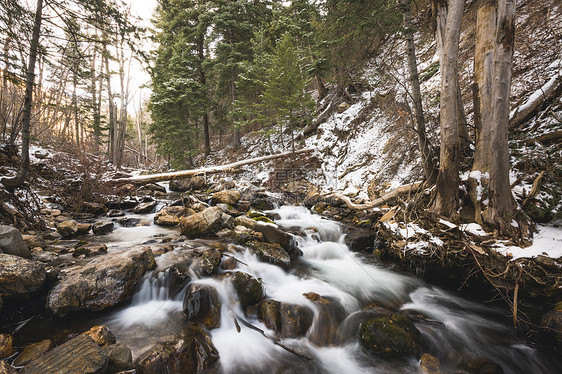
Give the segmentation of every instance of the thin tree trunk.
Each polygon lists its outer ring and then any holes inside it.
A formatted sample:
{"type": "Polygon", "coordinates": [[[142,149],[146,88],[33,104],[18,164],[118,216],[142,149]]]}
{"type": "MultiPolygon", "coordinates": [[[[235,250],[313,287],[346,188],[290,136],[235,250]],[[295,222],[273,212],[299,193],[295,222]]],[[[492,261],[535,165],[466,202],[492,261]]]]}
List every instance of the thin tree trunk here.
{"type": "Polygon", "coordinates": [[[498,0],[495,39],[495,48],[493,66],[492,106],[493,110],[489,147],[494,150],[490,154],[490,173],[489,204],[483,215],[484,221],[499,228],[505,234],[510,234],[515,230],[511,224],[516,208],[515,202],[512,195],[509,177],[510,166],[508,140],[509,132],[509,104],[515,33],[515,20],[516,0],[498,0]]]}
{"type": "Polygon", "coordinates": [[[457,96],[458,74],[457,67],[461,24],[464,8],[464,0],[451,0],[449,4],[449,11],[447,17],[444,39],[444,50],[442,64],[441,100],[440,115],[441,143],[439,172],[436,184],[436,193],[433,200],[431,211],[449,218],[456,218],[459,201],[459,142],[457,96]]]}
{"type": "Polygon", "coordinates": [[[407,44],[407,54],[409,75],[415,111],[416,129],[418,137],[418,147],[422,160],[424,171],[424,178],[430,184],[434,184],[437,176],[437,172],[430,149],[426,133],[425,118],[423,110],[422,99],[415,51],[415,47],[412,22],[411,17],[410,0],[399,0],[402,7],[404,25],[407,44]]]}
{"type": "MultiPolygon", "coordinates": [[[[203,87],[207,86],[206,85],[206,76],[202,65],[205,57],[204,54],[204,40],[206,29],[201,29],[202,32],[198,35],[198,46],[199,70],[200,82],[203,87]]],[[[211,151],[210,144],[209,121],[209,116],[206,107],[202,118],[203,134],[203,153],[207,156],[211,151]]]]}
{"type": "Polygon", "coordinates": [[[22,133],[21,163],[17,175],[13,178],[2,178],[1,181],[7,189],[13,190],[22,185],[26,178],[28,172],[30,159],[29,158],[30,133],[31,121],[31,115],[33,100],[33,90],[35,74],[35,67],[37,56],[42,18],[43,0],[37,0],[35,16],[29,54],[29,58],[26,76],[26,82],[24,104],[23,110],[22,133]]]}

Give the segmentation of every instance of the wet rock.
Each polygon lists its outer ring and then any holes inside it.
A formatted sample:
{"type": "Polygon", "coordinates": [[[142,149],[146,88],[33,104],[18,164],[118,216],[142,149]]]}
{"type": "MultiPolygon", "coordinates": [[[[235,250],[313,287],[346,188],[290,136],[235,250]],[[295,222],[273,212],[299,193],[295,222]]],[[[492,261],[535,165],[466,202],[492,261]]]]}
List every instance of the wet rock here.
{"type": "Polygon", "coordinates": [[[145,190],[149,190],[155,192],[167,193],[166,192],[166,188],[163,186],[159,185],[155,183],[150,183],[141,187],[141,189],[145,190]]]}
{"type": "Polygon", "coordinates": [[[251,275],[247,273],[239,271],[235,273],[232,279],[232,283],[235,290],[239,298],[241,304],[244,308],[248,306],[256,304],[264,298],[265,294],[261,280],[262,279],[257,279],[251,275]]]}
{"type": "Polygon", "coordinates": [[[422,374],[439,374],[443,373],[441,371],[439,359],[427,353],[426,353],[421,356],[420,363],[420,367],[422,374]]]}
{"type": "Polygon", "coordinates": [[[258,319],[264,323],[268,328],[278,333],[284,338],[292,338],[304,336],[312,324],[314,315],[312,311],[306,307],[294,304],[289,304],[283,303],[273,300],[266,300],[259,303],[257,310],[258,319]]]}
{"type": "Polygon", "coordinates": [[[369,230],[355,230],[345,236],[345,243],[352,251],[357,252],[371,252],[374,250],[375,234],[369,230]]]}
{"type": "Polygon", "coordinates": [[[216,233],[216,236],[221,238],[225,238],[229,237],[233,235],[233,230],[227,228],[223,228],[225,229],[222,229],[216,233]]]}
{"type": "Polygon", "coordinates": [[[0,374],[17,374],[17,371],[9,364],[5,361],[0,361],[0,374]]]}
{"type": "Polygon", "coordinates": [[[108,373],[118,373],[118,372],[130,370],[134,368],[132,358],[132,354],[130,348],[124,345],[120,344],[114,344],[105,348],[105,351],[108,357],[109,364],[108,367],[108,373]]]}
{"type": "Polygon", "coordinates": [[[187,289],[183,304],[183,311],[189,321],[202,323],[205,326],[211,330],[220,326],[221,312],[221,302],[217,291],[214,287],[205,285],[191,283],[187,289]]]}
{"type": "Polygon", "coordinates": [[[138,201],[133,197],[128,196],[124,198],[120,198],[116,196],[110,196],[106,202],[105,203],[106,206],[110,209],[131,209],[138,205],[138,201]]]}
{"type": "Polygon", "coordinates": [[[23,374],[43,374],[47,373],[68,374],[74,374],[78,373],[89,374],[102,374],[107,372],[108,366],[108,357],[104,350],[89,337],[84,334],[80,335],[55,348],[28,364],[21,372],[23,374]]]}
{"type": "Polygon", "coordinates": [[[241,195],[240,191],[236,190],[223,190],[225,191],[220,191],[213,194],[212,196],[212,200],[214,204],[220,204],[235,205],[240,199],[241,195]]]}
{"type": "Polygon", "coordinates": [[[131,248],[125,251],[93,260],[85,266],[69,268],[59,281],[50,292],[47,298],[47,308],[58,317],[64,317],[73,312],[85,310],[97,311],[113,306],[130,298],[135,292],[140,281],[147,270],[155,267],[154,257],[149,247],[140,246],[131,248]]]}
{"type": "Polygon", "coordinates": [[[291,260],[289,255],[279,244],[275,243],[266,243],[254,241],[250,241],[245,244],[249,247],[254,251],[260,260],[266,262],[286,268],[290,267],[291,260]]]}
{"type": "MultiPolygon", "coordinates": [[[[45,241],[43,237],[38,235],[22,235],[22,238],[26,246],[30,248],[38,248],[36,247],[44,248],[45,246],[45,241]]],[[[22,257],[24,256],[19,256],[22,257]]]]}
{"type": "Polygon", "coordinates": [[[123,211],[115,209],[111,209],[106,215],[108,217],[114,218],[115,217],[121,217],[125,216],[125,213],[123,211]]]}
{"type": "Polygon", "coordinates": [[[41,356],[55,347],[55,344],[50,340],[45,340],[32,344],[24,348],[24,349],[18,356],[15,360],[14,363],[15,366],[24,366],[40,357],[41,356]]]}
{"type": "Polygon", "coordinates": [[[86,246],[82,246],[74,249],[73,253],[72,251],[72,256],[75,257],[86,256],[90,255],[91,249],[86,246]]]}
{"type": "Polygon", "coordinates": [[[79,235],[88,234],[92,228],[92,225],[88,223],[77,223],[77,233],[75,234],[79,235]]]}
{"type": "Polygon", "coordinates": [[[170,206],[162,209],[155,215],[154,219],[154,223],[158,225],[165,226],[175,226],[179,224],[181,217],[187,217],[196,213],[193,209],[182,206],[170,206]]]}
{"type": "Polygon", "coordinates": [[[98,345],[102,347],[106,347],[112,344],[117,343],[115,337],[108,327],[104,325],[98,325],[100,326],[95,326],[83,334],[88,336],[94,340],[98,345]]]}
{"type": "Polygon", "coordinates": [[[204,373],[208,371],[219,358],[218,352],[212,342],[209,333],[198,324],[194,324],[189,326],[182,332],[181,336],[176,339],[157,344],[140,356],[135,365],[137,374],[163,374],[204,373]]]}
{"type": "Polygon", "coordinates": [[[256,221],[246,216],[239,216],[235,218],[234,219],[234,225],[237,226],[242,226],[253,230],[255,225],[256,225],[256,221]]]}
{"type": "Polygon", "coordinates": [[[233,257],[229,257],[224,260],[221,261],[220,268],[223,270],[234,270],[237,266],[237,260],[233,257]]]}
{"type": "Polygon", "coordinates": [[[93,225],[92,230],[95,236],[96,235],[105,235],[113,231],[114,227],[114,223],[112,222],[98,222],[93,225]]]}
{"type": "Polygon", "coordinates": [[[191,179],[189,178],[185,178],[187,179],[183,179],[173,180],[169,182],[169,187],[170,191],[179,192],[183,192],[187,191],[191,189],[190,186],[191,179]]]}
{"type": "Polygon", "coordinates": [[[43,285],[46,279],[45,264],[35,261],[28,260],[21,257],[5,254],[0,254],[0,295],[7,296],[27,296],[39,290],[43,285]]]}
{"type": "Polygon", "coordinates": [[[0,360],[8,357],[13,354],[14,350],[13,349],[13,338],[11,335],[7,334],[0,334],[0,360]]]}
{"type": "Polygon", "coordinates": [[[196,258],[192,266],[192,270],[197,274],[204,276],[208,276],[217,272],[221,259],[221,253],[212,249],[208,249],[203,252],[200,256],[196,258]]]}
{"type": "Polygon", "coordinates": [[[263,234],[255,231],[243,226],[236,226],[233,231],[235,241],[240,244],[244,244],[250,241],[256,241],[260,242],[263,241],[263,234]]]}
{"type": "Polygon", "coordinates": [[[395,314],[389,316],[374,318],[361,323],[359,331],[359,341],[362,347],[370,353],[386,357],[390,357],[414,355],[418,355],[420,351],[421,338],[421,334],[410,320],[406,316],[399,314],[395,314]]]}
{"type": "Polygon", "coordinates": [[[464,371],[470,374],[503,374],[504,372],[501,366],[497,363],[488,358],[476,357],[472,358],[464,361],[460,366],[464,371]]]}
{"type": "Polygon", "coordinates": [[[76,221],[72,220],[65,219],[65,220],[61,222],[56,225],[57,229],[57,230],[62,236],[66,238],[74,236],[78,231],[78,226],[76,221]]]}
{"type": "Polygon", "coordinates": [[[157,201],[148,201],[150,202],[145,202],[141,203],[133,209],[133,212],[137,214],[144,214],[151,213],[156,207],[158,203],[157,201]]]}
{"type": "Polygon", "coordinates": [[[32,254],[24,242],[24,241],[20,232],[15,228],[11,226],[0,225],[0,253],[4,253],[25,258],[30,259],[32,254]]]}
{"type": "Polygon", "coordinates": [[[223,213],[221,209],[217,207],[206,208],[204,211],[190,216],[180,218],[180,225],[182,234],[186,235],[191,238],[214,234],[221,229],[222,217],[223,213]]]}
{"type": "Polygon", "coordinates": [[[103,204],[91,202],[82,202],[81,207],[80,206],[81,211],[85,213],[89,213],[97,215],[103,214],[105,213],[107,209],[105,205],[103,204]]]}
{"type": "Polygon", "coordinates": [[[302,255],[302,253],[295,245],[293,237],[289,234],[281,230],[277,225],[261,222],[257,222],[255,226],[254,225],[254,230],[263,234],[264,239],[267,243],[278,244],[292,257],[297,257],[302,255]]]}

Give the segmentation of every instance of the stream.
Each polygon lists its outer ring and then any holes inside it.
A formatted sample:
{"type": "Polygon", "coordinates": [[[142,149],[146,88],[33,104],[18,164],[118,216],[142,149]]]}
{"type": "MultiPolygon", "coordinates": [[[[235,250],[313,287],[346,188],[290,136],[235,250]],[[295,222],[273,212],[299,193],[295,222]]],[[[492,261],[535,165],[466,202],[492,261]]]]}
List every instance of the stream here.
{"type": "MultiPolygon", "coordinates": [[[[351,252],[344,243],[344,232],[339,224],[311,213],[304,207],[284,206],[269,212],[278,215],[276,222],[279,226],[305,234],[295,238],[303,254],[289,270],[261,261],[249,250],[242,247],[230,254],[239,260],[236,270],[220,271],[218,276],[200,279],[193,273],[191,282],[214,286],[217,290],[222,304],[220,327],[211,331],[212,340],[220,356],[215,373],[420,373],[419,360],[414,357],[397,359],[383,359],[367,354],[358,343],[359,324],[370,317],[403,311],[413,318],[426,347],[424,351],[439,358],[443,373],[458,372],[462,363],[475,357],[489,359],[500,365],[505,373],[556,373],[553,363],[515,336],[513,329],[507,324],[506,311],[471,301],[426,283],[423,279],[395,271],[373,259],[351,252]],[[275,333],[258,320],[255,313],[246,314],[241,307],[229,277],[225,277],[224,272],[242,271],[262,280],[267,299],[309,307],[314,313],[312,325],[304,337],[281,339],[283,345],[312,360],[306,360],[284,349],[254,329],[238,325],[233,317],[245,320],[274,338],[275,333]],[[339,306],[328,313],[304,295],[313,292],[339,306]]],[[[175,295],[170,295],[168,273],[150,271],[145,277],[141,288],[128,304],[80,322],[89,327],[98,324],[106,324],[120,343],[130,346],[134,359],[159,341],[173,336],[187,324],[182,308],[186,287],[175,295]]],[[[174,259],[174,253],[214,244],[210,240],[184,240],[176,229],[156,226],[152,222],[154,214],[127,216],[146,223],[137,227],[117,226],[114,232],[96,239],[107,244],[110,252],[141,243],[179,243],[175,250],[156,257],[159,268],[174,259]]]]}

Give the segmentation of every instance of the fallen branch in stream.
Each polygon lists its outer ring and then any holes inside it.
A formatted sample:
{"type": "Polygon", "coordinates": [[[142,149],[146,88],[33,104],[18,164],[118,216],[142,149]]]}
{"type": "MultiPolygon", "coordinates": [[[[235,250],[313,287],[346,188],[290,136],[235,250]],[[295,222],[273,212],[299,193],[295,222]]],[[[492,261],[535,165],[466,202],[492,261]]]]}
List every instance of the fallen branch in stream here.
{"type": "Polygon", "coordinates": [[[348,208],[356,210],[363,210],[370,209],[381,206],[389,202],[394,200],[400,196],[403,195],[420,190],[423,186],[423,182],[418,182],[411,185],[407,185],[399,187],[393,191],[373,201],[367,203],[361,204],[356,204],[352,202],[349,198],[340,194],[333,194],[328,196],[333,196],[339,198],[345,203],[348,208]]]}
{"type": "Polygon", "coordinates": [[[313,359],[298,352],[291,348],[284,345],[284,344],[280,343],[279,339],[268,336],[263,330],[255,326],[241,318],[237,318],[234,314],[233,317],[235,319],[235,323],[238,327],[237,319],[245,326],[260,333],[262,335],[273,342],[274,344],[295,355],[307,361],[312,361],[313,359]]]}
{"type": "Polygon", "coordinates": [[[133,177],[116,179],[114,182],[130,183],[149,183],[154,182],[175,180],[202,174],[209,174],[221,172],[232,172],[241,166],[270,160],[313,152],[313,149],[306,149],[293,152],[271,155],[250,159],[240,161],[224,165],[218,166],[173,172],[148,175],[135,176],[133,177]]]}

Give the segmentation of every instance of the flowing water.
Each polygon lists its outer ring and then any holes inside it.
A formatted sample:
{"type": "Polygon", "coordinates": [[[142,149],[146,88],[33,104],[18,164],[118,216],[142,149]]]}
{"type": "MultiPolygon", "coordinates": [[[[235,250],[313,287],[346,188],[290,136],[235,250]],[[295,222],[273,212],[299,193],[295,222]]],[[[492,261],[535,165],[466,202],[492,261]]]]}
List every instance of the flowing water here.
{"type": "MultiPolygon", "coordinates": [[[[304,207],[282,207],[274,211],[280,218],[275,222],[281,226],[305,233],[296,239],[303,255],[289,271],[260,261],[248,250],[231,253],[240,261],[237,270],[248,273],[262,280],[268,298],[282,302],[306,306],[314,312],[313,324],[305,337],[280,340],[283,345],[312,360],[304,359],[282,348],[256,330],[236,324],[234,317],[245,320],[262,330],[271,338],[276,335],[253,315],[246,315],[241,308],[229,277],[198,278],[192,273],[192,282],[210,285],[217,289],[222,303],[220,327],[211,331],[212,340],[220,355],[218,372],[227,373],[413,373],[420,371],[417,359],[384,360],[366,354],[358,344],[357,333],[359,324],[369,317],[401,311],[417,317],[416,326],[420,331],[429,353],[439,358],[444,372],[455,372],[464,360],[476,357],[490,359],[501,365],[505,373],[545,373],[556,372],[536,351],[516,338],[511,328],[505,324],[504,312],[462,298],[426,283],[421,279],[394,271],[378,263],[351,252],[343,242],[344,236],[339,224],[309,213],[304,207]],[[332,314],[328,314],[302,294],[311,292],[320,295],[338,306],[332,314]]],[[[165,271],[147,274],[142,287],[129,306],[104,317],[102,322],[108,325],[119,341],[130,346],[136,357],[159,340],[173,336],[187,323],[182,312],[182,305],[185,289],[175,295],[169,295],[169,278],[165,271]]],[[[173,252],[156,258],[159,265],[173,260],[173,252]]],[[[142,241],[136,233],[126,241],[142,241]]],[[[189,243],[175,251],[190,250],[189,243]]],[[[149,226],[148,230],[161,230],[149,226]]]]}

